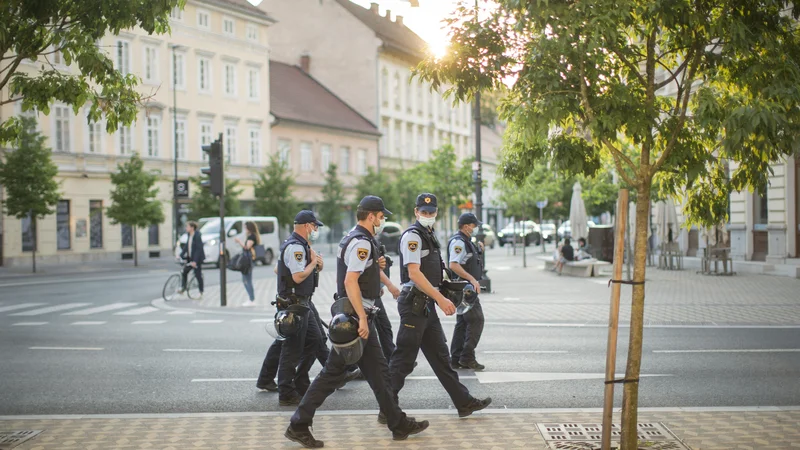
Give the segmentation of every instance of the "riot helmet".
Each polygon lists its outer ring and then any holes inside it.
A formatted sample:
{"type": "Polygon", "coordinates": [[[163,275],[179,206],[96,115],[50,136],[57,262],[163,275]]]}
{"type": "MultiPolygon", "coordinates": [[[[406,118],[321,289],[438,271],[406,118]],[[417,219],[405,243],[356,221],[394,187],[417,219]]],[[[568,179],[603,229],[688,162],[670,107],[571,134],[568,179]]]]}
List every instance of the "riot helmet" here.
{"type": "Polygon", "coordinates": [[[365,345],[365,340],[358,335],[359,320],[355,315],[343,313],[338,313],[333,316],[329,324],[328,332],[333,348],[344,360],[347,365],[355,364],[361,359],[365,345]]]}
{"type": "Polygon", "coordinates": [[[301,324],[303,317],[308,313],[309,308],[304,305],[294,304],[285,309],[280,310],[276,313],[272,322],[266,324],[266,330],[273,338],[281,341],[297,335],[301,328],[301,324]]]}
{"type": "Polygon", "coordinates": [[[453,281],[445,279],[442,282],[439,288],[441,294],[452,302],[454,306],[458,307],[462,303],[464,295],[464,288],[470,284],[466,281],[461,280],[457,281],[453,281]]]}
{"type": "Polygon", "coordinates": [[[472,284],[468,284],[462,289],[463,297],[461,302],[456,308],[456,315],[462,315],[468,312],[476,303],[478,299],[478,294],[475,290],[472,284]]]}

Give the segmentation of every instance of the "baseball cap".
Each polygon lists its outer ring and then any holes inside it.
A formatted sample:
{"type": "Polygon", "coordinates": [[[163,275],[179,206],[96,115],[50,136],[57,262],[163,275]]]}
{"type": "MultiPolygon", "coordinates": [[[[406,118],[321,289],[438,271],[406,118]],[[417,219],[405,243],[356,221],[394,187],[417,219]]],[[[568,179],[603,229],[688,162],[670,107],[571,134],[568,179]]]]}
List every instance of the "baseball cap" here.
{"type": "Polygon", "coordinates": [[[318,220],[312,211],[306,210],[301,210],[296,216],[294,220],[294,224],[305,224],[312,223],[318,226],[325,226],[322,222],[318,220]]]}
{"type": "Polygon", "coordinates": [[[459,228],[465,225],[469,224],[473,224],[481,226],[482,224],[473,213],[464,213],[459,216],[458,222],[458,226],[459,228]]]}
{"type": "Polygon", "coordinates": [[[432,213],[437,211],[437,199],[435,195],[430,193],[423,193],[418,196],[416,200],[416,206],[418,210],[425,212],[432,213]]]}
{"type": "Polygon", "coordinates": [[[371,212],[382,212],[387,216],[393,214],[388,210],[387,210],[382,199],[380,197],[371,195],[363,198],[360,202],[358,206],[358,210],[366,211],[371,212]]]}

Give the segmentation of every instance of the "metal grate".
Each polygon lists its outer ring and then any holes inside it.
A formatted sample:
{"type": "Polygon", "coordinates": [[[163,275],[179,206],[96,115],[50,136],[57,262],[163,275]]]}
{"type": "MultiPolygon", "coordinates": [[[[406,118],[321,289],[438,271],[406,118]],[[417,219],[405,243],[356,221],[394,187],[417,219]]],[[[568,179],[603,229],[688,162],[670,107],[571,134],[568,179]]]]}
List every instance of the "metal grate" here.
{"type": "MultiPolygon", "coordinates": [[[[601,448],[602,425],[595,423],[537,423],[537,427],[551,450],[593,450],[601,448]]],[[[637,425],[640,448],[646,450],[690,450],[669,431],[662,423],[641,423],[637,425]]],[[[612,424],[612,449],[617,449],[621,429],[619,424],[612,424]]]]}
{"type": "Polygon", "coordinates": [[[27,441],[35,437],[39,434],[43,432],[43,430],[24,430],[22,431],[0,431],[0,450],[9,450],[14,448],[26,441],[27,441]]]}

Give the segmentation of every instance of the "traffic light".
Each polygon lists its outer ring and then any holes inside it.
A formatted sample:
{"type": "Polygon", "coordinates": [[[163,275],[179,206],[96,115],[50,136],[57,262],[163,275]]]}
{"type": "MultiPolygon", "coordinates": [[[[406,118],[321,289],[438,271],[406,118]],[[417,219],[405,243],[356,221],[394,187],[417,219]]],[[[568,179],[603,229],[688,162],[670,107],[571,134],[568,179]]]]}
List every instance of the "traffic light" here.
{"type": "Polygon", "coordinates": [[[207,153],[209,158],[209,167],[201,168],[201,173],[209,178],[201,180],[201,186],[206,189],[209,189],[212,194],[216,196],[220,196],[224,195],[223,157],[222,153],[222,144],[220,139],[202,147],[203,152],[207,153]]]}

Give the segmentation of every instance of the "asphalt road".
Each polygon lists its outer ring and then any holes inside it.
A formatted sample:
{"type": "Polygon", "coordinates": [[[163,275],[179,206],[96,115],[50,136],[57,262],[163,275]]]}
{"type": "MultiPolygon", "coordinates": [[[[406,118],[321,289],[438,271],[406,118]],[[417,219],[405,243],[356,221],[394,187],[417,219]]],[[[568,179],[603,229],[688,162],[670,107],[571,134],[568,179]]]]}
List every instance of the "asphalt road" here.
{"type": "MultiPolygon", "coordinates": [[[[257,392],[254,385],[269,339],[264,330],[263,316],[238,316],[215,313],[176,314],[150,307],[173,266],[35,278],[3,278],[0,286],[0,415],[267,411],[285,409],[278,406],[277,394],[257,392]]],[[[777,406],[800,405],[800,336],[797,328],[685,328],[646,328],[642,373],[639,405],[647,407],[716,406],[777,406]]],[[[492,396],[494,408],[564,408],[601,406],[607,330],[601,328],[520,326],[486,326],[478,358],[488,369],[479,375],[469,370],[460,371],[466,385],[475,396],[492,396]]],[[[445,409],[454,407],[420,354],[419,366],[401,393],[401,406],[408,409],[445,409]]],[[[378,408],[367,383],[360,380],[333,394],[323,408],[349,411],[378,408]]],[[[618,374],[623,375],[627,328],[620,330],[618,374]]],[[[453,319],[445,320],[447,336],[452,332],[453,319]]],[[[215,271],[208,270],[209,283],[215,283],[215,271]]]]}

